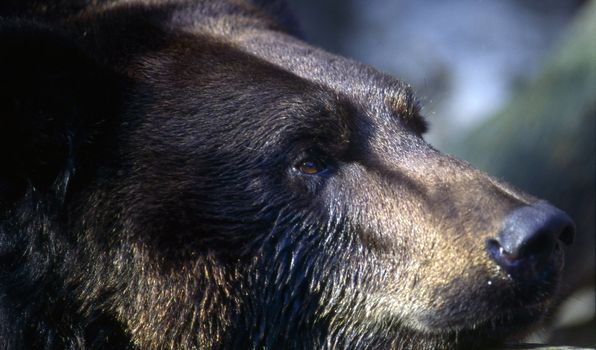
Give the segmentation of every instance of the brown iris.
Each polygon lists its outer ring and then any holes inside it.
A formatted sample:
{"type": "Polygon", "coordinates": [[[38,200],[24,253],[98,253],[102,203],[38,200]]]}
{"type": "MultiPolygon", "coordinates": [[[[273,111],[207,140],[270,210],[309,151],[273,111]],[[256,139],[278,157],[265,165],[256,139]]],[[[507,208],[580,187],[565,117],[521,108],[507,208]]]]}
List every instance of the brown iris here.
{"type": "Polygon", "coordinates": [[[297,168],[301,173],[309,175],[314,175],[319,173],[324,170],[324,167],[321,162],[316,161],[312,160],[304,160],[306,161],[302,161],[298,164],[297,168]]]}

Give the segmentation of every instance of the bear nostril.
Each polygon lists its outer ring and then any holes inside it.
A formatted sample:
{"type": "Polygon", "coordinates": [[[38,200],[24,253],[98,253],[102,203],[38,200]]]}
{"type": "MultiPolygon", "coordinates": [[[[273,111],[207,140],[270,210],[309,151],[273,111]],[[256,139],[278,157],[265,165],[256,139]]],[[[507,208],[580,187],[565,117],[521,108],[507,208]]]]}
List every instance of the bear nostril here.
{"type": "Polygon", "coordinates": [[[486,241],[486,250],[488,251],[489,255],[498,265],[502,266],[507,267],[515,263],[515,258],[511,256],[511,254],[504,249],[496,239],[490,239],[486,241]]]}
{"type": "Polygon", "coordinates": [[[497,238],[487,240],[486,247],[488,254],[497,264],[510,270],[522,267],[522,261],[533,260],[532,264],[540,265],[549,261],[561,242],[568,245],[572,243],[574,236],[574,226],[572,221],[565,213],[545,202],[539,202],[529,206],[525,206],[515,210],[507,216],[497,238]]]}

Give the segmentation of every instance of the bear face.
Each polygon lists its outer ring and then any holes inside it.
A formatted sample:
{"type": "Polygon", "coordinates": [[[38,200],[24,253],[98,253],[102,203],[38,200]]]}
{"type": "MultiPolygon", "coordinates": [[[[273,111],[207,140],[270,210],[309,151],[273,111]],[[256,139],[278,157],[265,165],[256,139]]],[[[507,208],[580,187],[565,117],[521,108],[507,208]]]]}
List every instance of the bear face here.
{"type": "Polygon", "coordinates": [[[6,159],[19,164],[18,171],[6,171],[4,188],[22,188],[3,195],[2,232],[3,271],[1,334],[14,349],[30,346],[107,348],[347,348],[466,348],[485,345],[523,334],[551,310],[561,269],[562,245],[572,239],[572,223],[566,215],[546,203],[514,189],[427,145],[422,138],[426,123],[408,86],[365,65],[318,50],[278,29],[267,16],[250,6],[219,3],[162,5],[140,3],[135,6],[110,5],[72,16],[59,30],[35,23],[5,22],[2,39],[12,43],[5,62],[17,67],[3,90],[10,105],[34,104],[35,109],[11,108],[5,115],[5,138],[17,144],[22,132],[40,121],[59,121],[33,134],[32,140],[44,140],[42,149],[8,150],[6,159]],[[23,55],[45,57],[38,74],[22,75],[30,66],[18,62],[23,55]],[[62,54],[48,59],[49,46],[62,54]],[[20,158],[32,159],[33,164],[16,162],[20,158]]]}

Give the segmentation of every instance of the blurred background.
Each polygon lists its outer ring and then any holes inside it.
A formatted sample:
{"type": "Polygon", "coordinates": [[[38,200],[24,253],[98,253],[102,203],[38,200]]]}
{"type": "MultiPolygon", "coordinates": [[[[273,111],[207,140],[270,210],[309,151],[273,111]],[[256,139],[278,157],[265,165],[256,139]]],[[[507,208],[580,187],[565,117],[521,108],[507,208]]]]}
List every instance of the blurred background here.
{"type": "Polygon", "coordinates": [[[596,115],[596,0],[451,0],[289,0],[307,40],[330,51],[367,63],[412,85],[423,105],[423,113],[430,122],[431,130],[426,138],[436,148],[464,159],[476,166],[531,193],[548,200],[569,213],[577,223],[577,240],[566,256],[566,272],[562,293],[566,300],[550,321],[551,326],[533,335],[529,341],[590,347],[596,347],[595,294],[595,253],[596,115]]]}

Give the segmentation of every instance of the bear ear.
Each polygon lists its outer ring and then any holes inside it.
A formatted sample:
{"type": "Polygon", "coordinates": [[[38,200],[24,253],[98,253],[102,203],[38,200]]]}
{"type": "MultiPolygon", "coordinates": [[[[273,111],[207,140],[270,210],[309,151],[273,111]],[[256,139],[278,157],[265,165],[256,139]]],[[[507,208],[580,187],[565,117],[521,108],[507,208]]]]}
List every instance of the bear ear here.
{"type": "Polygon", "coordinates": [[[91,142],[97,135],[96,126],[105,124],[105,119],[110,118],[117,100],[118,84],[114,74],[103,68],[81,49],[73,39],[57,30],[33,23],[19,22],[0,22],[0,208],[20,197],[28,186],[43,191],[55,189],[61,177],[67,178],[75,166],[77,148],[91,142]]]}

